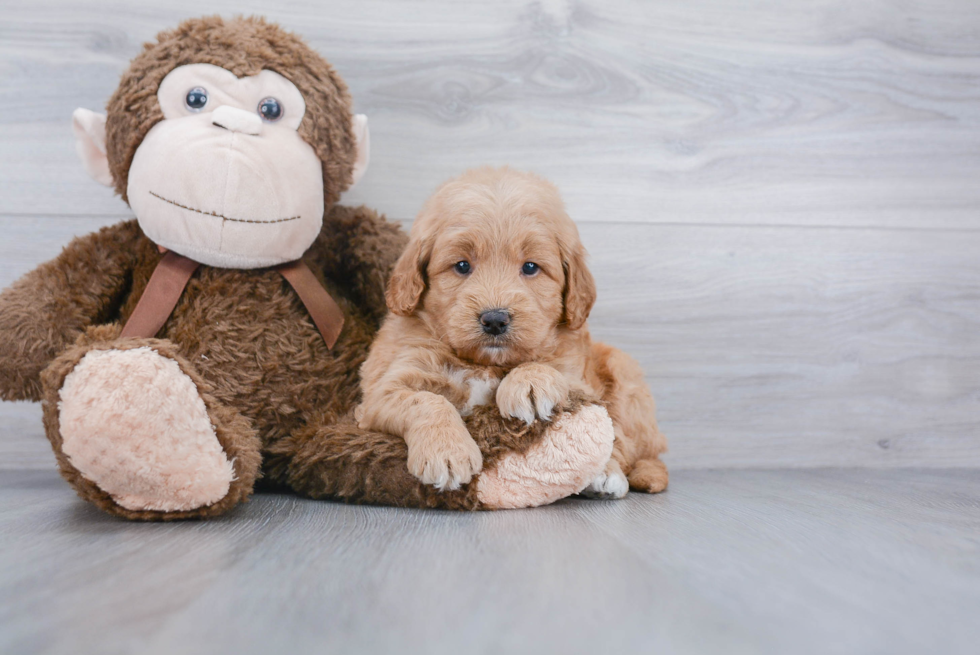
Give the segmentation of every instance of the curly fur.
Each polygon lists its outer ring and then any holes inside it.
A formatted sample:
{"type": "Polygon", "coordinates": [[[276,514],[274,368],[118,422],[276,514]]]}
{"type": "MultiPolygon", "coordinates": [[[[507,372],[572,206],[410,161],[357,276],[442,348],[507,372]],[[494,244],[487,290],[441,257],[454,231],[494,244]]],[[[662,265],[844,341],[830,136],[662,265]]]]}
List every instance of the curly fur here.
{"type": "Polygon", "coordinates": [[[107,105],[107,156],[116,191],[127,202],[128,172],[137,148],[149,130],[164,118],[156,96],[161,80],[177,66],[200,63],[220,66],[240,77],[254,75],[265,69],[279,73],[296,85],[305,98],[307,109],[298,133],[312,146],[323,163],[323,184],[327,208],[335,203],[342,192],[351,184],[355,157],[355,141],[352,129],[352,103],[347,86],[328,62],[307,46],[301,38],[257,16],[227,20],[214,16],[188,20],[171,30],[163,31],[134,58],[107,105]]]}
{"type": "Polygon", "coordinates": [[[40,372],[60,353],[74,343],[88,325],[118,320],[118,308],[131,283],[131,272],[137,260],[136,246],[142,235],[135,220],[120,225],[104,228],[92,236],[73,241],[57,259],[44,263],[8,287],[0,298],[0,399],[11,401],[23,400],[40,401],[42,395],[40,372]]]}
{"type": "MultiPolygon", "coordinates": [[[[298,130],[323,161],[325,211],[321,233],[302,257],[345,313],[345,327],[333,348],[328,349],[298,296],[277,271],[266,269],[236,270],[201,266],[192,277],[168,320],[154,339],[121,339],[120,327],[132,313],[162,255],[132,220],[71,241],[59,256],[31,271],[0,294],[0,400],[42,400],[46,430],[62,473],[80,495],[110,513],[130,519],[168,520],[219,515],[248,497],[258,479],[312,496],[397,505],[473,510],[481,505],[473,486],[441,495],[412,478],[406,471],[404,443],[387,435],[357,429],[350,415],[360,396],[357,374],[386,311],[385,283],[407,240],[401,229],[369,209],[332,206],[341,191],[350,183],[354,150],[348,89],[330,66],[296,37],[256,17],[226,21],[216,17],[188,21],[161,35],[135,58],[108,105],[107,150],[116,190],[126,199],[127,173],[134,153],[151,126],[163,118],[155,95],[161,80],[176,66],[193,63],[217,64],[240,76],[271,69],[291,80],[305,96],[307,111],[298,130]],[[199,392],[217,437],[235,471],[228,495],[214,503],[188,512],[126,509],[75,468],[62,449],[58,402],[65,379],[89,351],[143,347],[174,361],[199,392]]],[[[545,425],[519,429],[493,411],[480,411],[470,418],[474,439],[484,447],[484,458],[491,466],[502,452],[520,452],[542,435],[545,425]]]]}
{"type": "MultiPolygon", "coordinates": [[[[132,220],[71,241],[58,258],[34,270],[0,295],[3,334],[28,335],[34,347],[16,339],[0,339],[0,391],[5,399],[42,399],[46,431],[62,473],[82,498],[115,515],[137,520],[168,520],[216,516],[249,497],[256,480],[264,474],[266,483],[316,498],[333,497],[350,502],[451,509],[481,509],[475,485],[442,494],[407,474],[404,441],[391,435],[359,429],[350,414],[360,397],[357,374],[385,311],[383,279],[390,271],[407,238],[398,228],[365,208],[336,207],[326,216],[323,232],[305,258],[348,316],[344,330],[334,349],[328,350],[297,296],[276,271],[200,268],[156,339],[119,339],[120,326],[132,311],[161,255],[132,220]],[[146,347],[174,360],[199,389],[219,440],[236,469],[230,494],[213,505],[186,512],[139,511],[124,508],[75,469],[62,451],[58,415],[59,392],[65,378],[89,350],[124,349],[146,347]]],[[[530,427],[515,419],[502,419],[496,409],[480,408],[467,421],[489,467],[507,452],[523,453],[538,440],[550,423],[538,422],[530,427]]],[[[577,409],[574,399],[565,411],[577,409]]]]}
{"type": "Polygon", "coordinates": [[[495,401],[503,414],[530,421],[545,417],[574,390],[605,404],[616,431],[613,459],[606,473],[627,476],[632,489],[654,493],[667,487],[667,472],[658,456],[666,450],[666,441],[655,421],[655,406],[638,363],[620,350],[591,340],[586,321],[596,297],[595,283],[586,265],[584,247],[554,185],[537,176],[504,168],[479,168],[446,183],[429,200],[413,224],[410,243],[396,265],[387,296],[392,315],[385,321],[362,370],[363,404],[357,409],[361,427],[392,431],[405,437],[410,452],[427,464],[413,471],[425,480],[433,465],[468,472],[469,464],[457,444],[466,440],[457,412],[465,411],[467,391],[477,382],[495,389],[495,401]],[[504,312],[509,322],[504,333],[489,334],[480,318],[489,311],[504,312]],[[529,261],[537,266],[529,275],[522,271],[529,261]],[[456,265],[466,263],[463,273],[456,265]]]}
{"type": "MultiPolygon", "coordinates": [[[[336,498],[352,503],[455,510],[490,509],[480,501],[477,482],[473,482],[455,490],[439,491],[429,485],[422,485],[406,468],[407,447],[403,438],[391,434],[359,428],[353,416],[349,414],[336,420],[316,421],[312,427],[271,446],[269,453],[273,477],[284,482],[289,488],[313,498],[336,498]]],[[[556,411],[552,420],[535,422],[529,425],[517,419],[502,418],[494,406],[481,406],[465,419],[466,426],[482,452],[485,471],[490,470],[507,454],[523,454],[540,441],[545,431],[564,416],[576,413],[586,402],[583,396],[575,394],[556,411]]]]}
{"type": "Polygon", "coordinates": [[[110,512],[135,519],[168,519],[219,514],[247,497],[260,471],[261,449],[305,428],[311,417],[326,413],[344,415],[358,399],[357,373],[384,312],[382,279],[388,274],[406,239],[400,229],[368,209],[336,207],[329,212],[320,235],[305,258],[344,311],[348,321],[335,347],[329,350],[293,289],[274,270],[234,270],[200,267],[157,339],[118,339],[119,327],[133,310],[162,254],[131,220],[70,242],[59,257],[31,272],[0,295],[0,392],[4,399],[43,400],[45,412],[45,426],[64,476],[84,497],[110,512]],[[212,506],[189,512],[143,512],[124,509],[76,471],[62,452],[58,424],[58,393],[66,376],[89,350],[149,346],[162,355],[173,358],[198,387],[222,445],[235,464],[236,480],[229,495],[212,506]]]}

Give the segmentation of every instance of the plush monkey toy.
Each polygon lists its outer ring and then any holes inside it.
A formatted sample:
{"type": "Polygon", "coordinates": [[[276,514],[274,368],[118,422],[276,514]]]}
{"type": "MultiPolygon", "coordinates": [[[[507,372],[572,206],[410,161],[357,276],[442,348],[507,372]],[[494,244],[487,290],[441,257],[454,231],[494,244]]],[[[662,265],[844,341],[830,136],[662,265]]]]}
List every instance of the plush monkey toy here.
{"type": "Polygon", "coordinates": [[[522,429],[486,408],[469,419],[485,458],[484,473],[459,490],[441,492],[423,485],[407,474],[405,444],[393,436],[358,430],[349,415],[358,395],[357,371],[385,312],[384,283],[406,240],[399,228],[368,209],[336,206],[339,195],[363,173],[367,163],[367,120],[352,114],[348,89],[329,64],[295,36],[258,18],[224,20],[216,17],[188,21],[161,34],[134,59],[109,102],[106,115],[77,109],[73,125],[79,152],[88,172],[123,197],[137,218],[72,241],[58,257],[27,274],[0,295],[0,398],[43,402],[45,428],[62,473],[82,498],[119,517],[150,520],[214,516],[248,498],[258,478],[309,496],[408,506],[470,509],[538,505],[580,490],[603,467],[611,449],[612,427],[595,406],[568,407],[555,423],[522,429]]]}

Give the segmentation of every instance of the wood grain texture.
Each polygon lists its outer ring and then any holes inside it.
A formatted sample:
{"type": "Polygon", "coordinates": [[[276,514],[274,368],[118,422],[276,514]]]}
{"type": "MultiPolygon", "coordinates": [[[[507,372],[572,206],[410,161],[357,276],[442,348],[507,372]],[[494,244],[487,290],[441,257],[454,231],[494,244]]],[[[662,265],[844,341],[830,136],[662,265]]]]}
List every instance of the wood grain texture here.
{"type": "MultiPolygon", "coordinates": [[[[614,224],[586,224],[581,227],[599,289],[599,299],[589,322],[595,338],[625,349],[639,360],[658,401],[660,422],[672,445],[666,461],[673,467],[900,466],[980,467],[980,440],[976,435],[980,387],[980,321],[976,281],[980,276],[980,233],[968,232],[614,224]]],[[[97,228],[99,219],[0,218],[0,229],[13,238],[0,248],[0,284],[5,285],[36,264],[33,251],[21,253],[16,250],[37,235],[38,251],[51,258],[74,233],[97,228]]],[[[0,468],[49,468],[53,462],[35,410],[4,403],[0,407],[0,468]]]]}
{"type": "MultiPolygon", "coordinates": [[[[0,284],[5,286],[79,234],[130,216],[120,200],[85,176],[75,157],[68,121],[74,107],[102,107],[130,57],[158,31],[199,13],[262,13],[305,35],[347,77],[358,109],[371,117],[373,157],[368,176],[344,201],[366,203],[402,220],[410,219],[437,183],[471,165],[498,162],[536,170],[559,183],[590,251],[601,294],[591,322],[596,336],[634,353],[647,371],[671,445],[671,467],[788,466],[980,466],[980,296],[980,184],[980,5],[966,0],[745,2],[509,1],[309,0],[277,3],[175,0],[163,6],[131,1],[43,0],[0,6],[0,91],[8,101],[0,119],[0,284]]],[[[4,404],[0,406],[0,468],[52,466],[35,407],[4,404]]]]}
{"type": "Polygon", "coordinates": [[[980,315],[976,282],[980,273],[980,233],[859,230],[615,225],[615,230],[589,224],[582,232],[591,252],[600,295],[589,322],[595,337],[622,348],[639,359],[659,405],[659,418],[671,444],[670,464],[683,467],[772,466],[980,466],[980,440],[977,433],[980,404],[980,315]]]}
{"type": "Polygon", "coordinates": [[[715,653],[973,653],[980,633],[975,617],[980,608],[980,475],[974,471],[686,471],[675,476],[670,491],[660,496],[631,495],[623,501],[568,500],[539,510],[462,514],[348,506],[263,494],[222,520],[170,524],[132,524],[113,519],[84,504],[51,472],[0,472],[0,651],[11,653],[384,653],[648,653],[711,655],[715,653]]]}
{"type": "Polygon", "coordinates": [[[337,66],[351,86],[357,109],[371,116],[374,156],[371,170],[354,196],[399,219],[411,218],[436,184],[474,164],[505,163],[542,172],[563,187],[574,214],[582,220],[978,228],[980,153],[980,6],[969,0],[793,1],[776,6],[761,2],[512,1],[489,2],[362,0],[280,2],[175,0],[167,3],[43,0],[0,8],[0,93],[9,100],[0,124],[0,195],[4,212],[117,214],[122,210],[109,192],[86,180],[75,160],[68,124],[74,107],[102,108],[130,57],[159,30],[202,12],[265,14],[302,34],[337,66]]]}

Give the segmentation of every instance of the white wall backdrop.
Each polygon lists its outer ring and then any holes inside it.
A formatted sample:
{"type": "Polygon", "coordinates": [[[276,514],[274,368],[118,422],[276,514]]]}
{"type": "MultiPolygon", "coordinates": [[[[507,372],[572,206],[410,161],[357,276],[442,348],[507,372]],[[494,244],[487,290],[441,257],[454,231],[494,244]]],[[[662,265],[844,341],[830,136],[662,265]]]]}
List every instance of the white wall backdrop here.
{"type": "MultiPolygon", "coordinates": [[[[774,3],[757,0],[584,0],[576,2],[359,0],[283,2],[171,0],[167,3],[36,0],[0,5],[0,285],[7,285],[77,235],[130,216],[126,205],[85,175],[75,157],[69,122],[74,107],[103,108],[128,60],[160,30],[202,13],[261,13],[304,35],[345,77],[372,130],[372,167],[345,203],[367,203],[397,220],[410,220],[436,184],[474,164],[505,164],[542,173],[560,186],[590,252],[600,291],[591,323],[595,335],[633,353],[645,367],[670,441],[672,467],[980,466],[980,38],[980,4],[972,0],[796,0],[774,3]]],[[[0,468],[53,468],[35,405],[0,403],[0,468]]]]}

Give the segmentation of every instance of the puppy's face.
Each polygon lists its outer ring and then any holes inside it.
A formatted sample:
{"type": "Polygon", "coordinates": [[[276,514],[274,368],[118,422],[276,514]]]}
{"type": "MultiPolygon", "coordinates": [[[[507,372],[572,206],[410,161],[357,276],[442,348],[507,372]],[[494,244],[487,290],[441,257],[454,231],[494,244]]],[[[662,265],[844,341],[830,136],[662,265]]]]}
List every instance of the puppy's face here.
{"type": "Polygon", "coordinates": [[[426,205],[413,226],[410,244],[396,266],[388,288],[388,308],[400,315],[418,314],[438,337],[461,358],[483,365],[512,366],[541,358],[556,348],[562,326],[575,330],[583,326],[595,297],[594,282],[584,263],[585,255],[574,224],[568,217],[554,187],[538,177],[505,169],[476,169],[444,185],[426,205]]]}
{"type": "Polygon", "coordinates": [[[427,269],[428,289],[424,299],[424,311],[431,328],[462,358],[483,364],[504,366],[532,360],[538,355],[554,349],[558,325],[563,315],[564,272],[556,239],[535,216],[460,216],[436,237],[427,269]]]}

